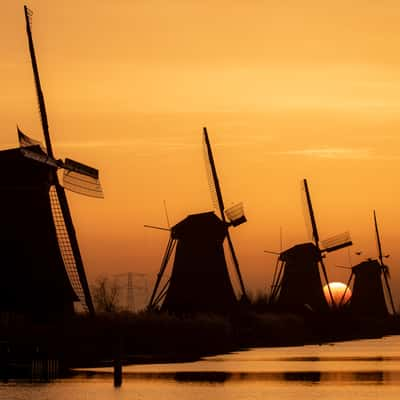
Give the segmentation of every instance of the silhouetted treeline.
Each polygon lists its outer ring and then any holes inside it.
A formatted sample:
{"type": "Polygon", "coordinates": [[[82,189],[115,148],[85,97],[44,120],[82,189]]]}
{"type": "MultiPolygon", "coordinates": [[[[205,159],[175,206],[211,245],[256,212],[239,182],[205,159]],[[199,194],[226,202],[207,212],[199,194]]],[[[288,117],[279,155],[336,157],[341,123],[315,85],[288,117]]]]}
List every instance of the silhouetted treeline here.
{"type": "Polygon", "coordinates": [[[203,356],[227,352],[255,346],[285,346],[369,337],[377,337],[387,334],[400,332],[399,321],[395,318],[384,320],[358,319],[342,313],[312,314],[293,314],[268,311],[268,305],[262,297],[256,296],[252,302],[231,315],[200,314],[189,316],[178,316],[155,312],[130,313],[126,312],[97,314],[94,318],[78,314],[70,319],[49,324],[36,324],[21,320],[17,320],[7,326],[3,325],[0,330],[1,358],[11,363],[29,366],[33,359],[50,359],[58,360],[62,371],[67,372],[68,368],[109,365],[117,358],[123,363],[166,362],[195,360],[203,356]]]}

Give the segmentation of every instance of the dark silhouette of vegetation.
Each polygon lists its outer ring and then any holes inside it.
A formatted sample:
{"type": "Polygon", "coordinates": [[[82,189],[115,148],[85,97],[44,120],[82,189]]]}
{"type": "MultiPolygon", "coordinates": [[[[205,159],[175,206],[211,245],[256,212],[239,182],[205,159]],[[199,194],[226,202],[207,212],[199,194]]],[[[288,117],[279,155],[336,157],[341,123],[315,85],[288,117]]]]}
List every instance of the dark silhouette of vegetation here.
{"type": "Polygon", "coordinates": [[[99,312],[114,313],[119,311],[120,306],[120,302],[121,288],[117,285],[116,281],[112,280],[105,276],[99,276],[95,282],[92,286],[92,290],[94,303],[96,311],[99,312]]]}

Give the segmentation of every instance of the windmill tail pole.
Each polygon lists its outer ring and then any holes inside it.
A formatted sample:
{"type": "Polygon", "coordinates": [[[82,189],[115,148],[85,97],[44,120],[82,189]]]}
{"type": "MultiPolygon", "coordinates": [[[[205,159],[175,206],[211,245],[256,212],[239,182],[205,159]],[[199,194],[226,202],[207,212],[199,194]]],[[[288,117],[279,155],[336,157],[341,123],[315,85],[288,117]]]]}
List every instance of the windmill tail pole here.
{"type": "Polygon", "coordinates": [[[35,83],[38,101],[41,119],[43,131],[44,134],[47,152],[50,157],[54,158],[54,156],[50,139],[47,115],[43,93],[41,87],[40,79],[39,74],[35,52],[32,35],[31,28],[31,21],[32,11],[29,10],[27,6],[24,6],[24,10],[26,23],[26,28],[28,39],[29,48],[31,60],[35,83]]]}

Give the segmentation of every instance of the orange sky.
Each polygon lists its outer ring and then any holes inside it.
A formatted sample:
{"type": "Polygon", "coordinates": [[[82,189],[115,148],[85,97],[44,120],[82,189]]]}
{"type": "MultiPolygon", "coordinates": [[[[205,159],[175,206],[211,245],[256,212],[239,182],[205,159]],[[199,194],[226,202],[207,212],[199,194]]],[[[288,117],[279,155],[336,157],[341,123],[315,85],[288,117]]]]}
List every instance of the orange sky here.
{"type": "MultiPolygon", "coordinates": [[[[177,223],[188,214],[208,210],[212,208],[204,165],[201,138],[202,127],[207,125],[214,150],[226,204],[244,201],[248,223],[235,229],[233,236],[245,281],[253,292],[270,284],[275,258],[263,253],[264,249],[279,250],[279,231],[282,226],[284,248],[308,240],[300,192],[300,180],[308,178],[321,238],[350,230],[355,245],[351,250],[352,263],[376,254],[371,211],[376,208],[381,228],[384,251],[389,254],[396,302],[400,300],[400,250],[398,246],[400,218],[400,188],[397,183],[400,160],[400,34],[398,1],[349,2],[291,1],[155,1],[101,0],[70,1],[31,0],[28,5],[34,11],[33,32],[55,153],[59,157],[70,157],[100,168],[105,194],[103,202],[70,194],[71,206],[89,279],[99,274],[128,271],[147,272],[152,283],[159,266],[167,240],[166,232],[143,229],[143,224],[166,225],[162,200],[167,202],[171,223],[177,223]],[[361,258],[353,253],[363,250],[361,258]]],[[[16,123],[26,133],[36,138],[42,137],[26,38],[22,1],[3,0],[0,29],[0,88],[0,127],[1,149],[16,146],[16,123]]],[[[347,271],[334,266],[350,264],[345,250],[327,258],[331,280],[347,281],[347,271]]]]}

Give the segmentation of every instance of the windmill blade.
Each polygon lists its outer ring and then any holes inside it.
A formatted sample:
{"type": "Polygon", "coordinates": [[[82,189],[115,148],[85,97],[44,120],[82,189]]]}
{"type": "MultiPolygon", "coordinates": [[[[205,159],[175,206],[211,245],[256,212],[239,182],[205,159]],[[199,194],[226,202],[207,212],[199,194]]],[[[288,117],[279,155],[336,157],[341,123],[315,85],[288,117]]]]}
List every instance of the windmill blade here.
{"type": "Polygon", "coordinates": [[[384,266],[383,270],[382,270],[386,288],[390,303],[393,314],[396,314],[396,312],[393,298],[389,281],[388,267],[384,266]]]}
{"type": "Polygon", "coordinates": [[[50,198],[51,206],[56,233],[60,250],[64,263],[65,268],[72,286],[79,299],[82,307],[92,315],[94,314],[94,309],[87,282],[80,253],[66,200],[65,193],[61,185],[58,184],[51,187],[49,194],[50,198]]]}
{"type": "MultiPolygon", "coordinates": [[[[303,181],[306,198],[312,229],[312,232],[315,245],[318,251],[321,252],[319,245],[319,236],[316,223],[315,217],[310,194],[306,178],[303,181]]],[[[329,281],[326,268],[323,261],[322,256],[320,259],[321,268],[325,279],[325,281],[328,286],[328,290],[331,301],[334,308],[335,304],[330,286],[329,285],[329,281]]]]}
{"type": "MultiPolygon", "coordinates": [[[[218,206],[220,213],[222,221],[226,224],[225,209],[222,194],[217,174],[213,155],[206,127],[203,128],[204,139],[206,154],[208,162],[206,164],[209,169],[212,178],[211,182],[211,186],[212,192],[214,192],[217,199],[218,206]]],[[[227,229],[227,241],[231,256],[236,272],[239,282],[243,298],[247,298],[247,297],[242,277],[240,270],[238,261],[233,245],[229,232],[227,229]]],[[[245,222],[242,218],[242,221],[238,224],[245,222]]]]}
{"type": "MultiPolygon", "coordinates": [[[[56,228],[58,240],[66,269],[73,287],[75,286],[74,281],[78,281],[82,289],[81,301],[90,314],[94,316],[94,308],[91,297],[75,232],[64,188],[60,185],[56,170],[52,172],[55,190],[55,194],[50,191],[50,199],[56,205],[52,208],[54,224],[56,228]],[[63,246],[65,250],[62,250],[63,246]]],[[[51,163],[55,163],[58,167],[63,166],[62,161],[55,160],[50,138],[47,115],[43,93],[41,87],[38,69],[31,31],[31,18],[33,13],[24,5],[27,36],[34,78],[38,100],[42,125],[48,157],[44,161],[41,157],[42,162],[51,163]]],[[[32,156],[32,152],[29,152],[28,148],[22,148],[27,152],[28,156],[32,156]]]]}
{"type": "Polygon", "coordinates": [[[320,261],[321,269],[322,269],[325,281],[326,284],[328,288],[328,292],[331,300],[332,307],[335,308],[335,304],[336,305],[334,300],[332,291],[330,286],[326,268],[323,261],[323,260],[322,256],[319,261],[320,261]]]}
{"type": "Polygon", "coordinates": [[[379,231],[378,227],[376,213],[374,209],[373,211],[374,223],[376,238],[377,245],[378,251],[378,256],[381,264],[383,267],[383,256],[381,243],[379,231]]]}
{"type": "Polygon", "coordinates": [[[345,291],[344,291],[339,303],[339,307],[347,305],[350,300],[351,300],[351,295],[349,299],[346,303],[343,303],[345,296],[350,287],[351,283],[352,280],[354,276],[354,272],[352,271],[350,275],[349,279],[347,283],[345,291]]]}
{"type": "Polygon", "coordinates": [[[310,218],[310,220],[312,228],[312,235],[316,246],[319,250],[319,236],[316,223],[314,212],[311,200],[311,198],[307,182],[306,178],[305,180],[304,178],[303,182],[306,198],[307,206],[310,218]]]}
{"type": "Polygon", "coordinates": [[[247,298],[247,296],[242,276],[240,271],[239,264],[233,245],[229,232],[229,230],[228,229],[226,234],[228,245],[233,263],[234,264],[237,275],[239,282],[241,291],[244,298],[247,298]]]}
{"type": "Polygon", "coordinates": [[[218,177],[217,174],[213,155],[208,135],[207,129],[205,126],[203,129],[203,135],[205,147],[206,161],[206,167],[209,174],[208,174],[211,193],[213,200],[215,204],[219,210],[221,218],[225,223],[226,221],[224,211],[225,209],[218,177]]]}
{"type": "MultiPolygon", "coordinates": [[[[170,236],[167,246],[166,250],[163,257],[159,273],[158,272],[156,280],[148,305],[148,309],[154,308],[158,303],[160,294],[156,297],[158,290],[166,268],[168,264],[172,253],[176,245],[177,241],[170,236]]],[[[169,281],[164,287],[161,292],[165,291],[169,281]]]]}
{"type": "Polygon", "coordinates": [[[350,246],[352,243],[349,232],[344,232],[344,233],[336,235],[321,241],[321,251],[324,252],[330,252],[350,246]]]}
{"type": "Polygon", "coordinates": [[[90,167],[86,165],[67,158],[63,164],[64,171],[63,178],[63,186],[67,189],[77,193],[91,197],[100,198],[104,197],[99,178],[99,173],[97,169],[90,167]]]}
{"type": "Polygon", "coordinates": [[[24,10],[26,23],[26,29],[28,38],[28,42],[33,72],[39,107],[42,125],[46,146],[47,152],[50,157],[54,158],[50,137],[47,115],[43,93],[41,87],[40,79],[35,52],[32,35],[31,28],[31,19],[33,12],[29,10],[27,6],[24,6],[24,10]]]}

